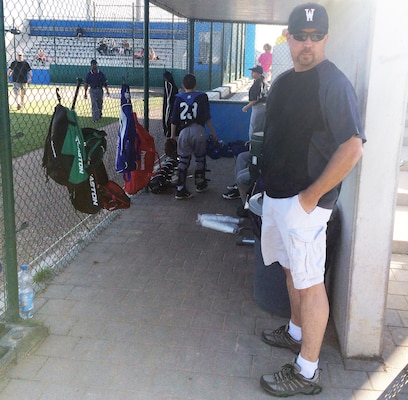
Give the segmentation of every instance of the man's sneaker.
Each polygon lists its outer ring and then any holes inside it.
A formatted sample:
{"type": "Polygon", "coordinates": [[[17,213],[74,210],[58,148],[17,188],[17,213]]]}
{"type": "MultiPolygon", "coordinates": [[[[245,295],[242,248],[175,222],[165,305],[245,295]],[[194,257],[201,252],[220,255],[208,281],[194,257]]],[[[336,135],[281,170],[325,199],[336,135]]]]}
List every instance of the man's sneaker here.
{"type": "Polygon", "coordinates": [[[235,183],[231,185],[229,185],[227,186],[227,190],[230,191],[238,189],[238,187],[236,183],[235,183]]]}
{"type": "Polygon", "coordinates": [[[238,189],[234,189],[228,192],[223,194],[222,196],[224,199],[231,200],[238,199],[240,198],[240,194],[238,189]]]}
{"type": "Polygon", "coordinates": [[[204,192],[208,190],[208,185],[206,182],[205,184],[196,186],[196,192],[200,193],[204,192]]]}
{"type": "Polygon", "coordinates": [[[298,341],[292,338],[288,332],[289,328],[289,324],[286,324],[275,330],[269,329],[265,329],[262,333],[262,340],[266,343],[274,347],[289,348],[293,353],[298,354],[301,348],[301,341],[298,341]]]}
{"type": "Polygon", "coordinates": [[[287,397],[298,394],[302,394],[311,395],[318,394],[322,391],[322,387],[319,385],[320,375],[320,369],[316,369],[314,376],[310,379],[305,378],[304,376],[300,374],[300,367],[295,362],[292,364],[287,364],[283,366],[281,370],[271,375],[263,375],[260,380],[261,387],[269,394],[278,397],[287,397]]]}
{"type": "Polygon", "coordinates": [[[185,188],[181,189],[183,190],[177,190],[175,197],[175,199],[180,200],[184,199],[188,199],[192,197],[192,194],[185,188]]]}

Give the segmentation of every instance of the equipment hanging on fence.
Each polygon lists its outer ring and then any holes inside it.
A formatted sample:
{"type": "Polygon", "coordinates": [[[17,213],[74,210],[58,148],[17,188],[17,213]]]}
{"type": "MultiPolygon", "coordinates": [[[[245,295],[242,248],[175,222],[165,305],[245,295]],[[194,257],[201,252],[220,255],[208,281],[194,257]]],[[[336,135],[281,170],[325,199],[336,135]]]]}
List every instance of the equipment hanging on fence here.
{"type": "Polygon", "coordinates": [[[131,100],[129,85],[123,84],[121,91],[121,104],[119,120],[118,137],[116,160],[116,171],[123,173],[123,177],[125,181],[130,180],[130,172],[137,168],[137,164],[136,164],[139,153],[139,142],[135,139],[137,138],[135,120],[133,116],[133,110],[131,100]]]}
{"type": "Polygon", "coordinates": [[[79,90],[82,80],[78,79],[75,93],[71,109],[61,105],[61,100],[58,87],[56,90],[58,102],[50,123],[44,147],[44,152],[42,161],[42,165],[45,170],[47,178],[49,177],[61,185],[75,184],[79,184],[87,180],[88,176],[85,166],[85,151],[83,134],[78,122],[78,118],[74,109],[79,90]]]}
{"type": "Polygon", "coordinates": [[[103,161],[103,156],[106,151],[107,145],[105,132],[96,130],[92,128],[82,128],[84,141],[86,162],[86,170],[88,174],[88,178],[84,182],[75,185],[69,184],[67,185],[70,195],[70,199],[75,209],[81,212],[89,214],[94,214],[100,211],[103,207],[100,198],[99,192],[101,186],[107,184],[109,180],[103,161]]]}
{"type": "Polygon", "coordinates": [[[89,214],[94,214],[105,208],[110,211],[121,208],[129,208],[130,200],[123,190],[119,186],[119,193],[110,189],[116,184],[109,180],[103,160],[107,147],[106,132],[92,128],[80,128],[75,110],[75,105],[82,80],[78,78],[77,84],[71,109],[62,106],[58,87],[56,90],[58,102],[51,120],[45,143],[42,164],[48,180],[49,177],[59,184],[67,187],[72,205],[78,211],[89,214]],[[121,201],[116,201],[118,197],[121,201]]]}
{"type": "Polygon", "coordinates": [[[130,172],[130,180],[125,180],[124,185],[125,192],[129,194],[134,194],[148,186],[151,178],[154,175],[153,170],[156,159],[160,162],[159,155],[156,150],[154,138],[149,133],[138,121],[136,113],[133,113],[136,127],[137,138],[135,146],[140,150],[137,159],[137,169],[130,172]]]}
{"type": "Polygon", "coordinates": [[[163,74],[164,84],[163,110],[162,117],[163,130],[164,136],[169,138],[171,135],[171,115],[175,101],[175,97],[178,92],[178,89],[173,77],[172,73],[166,70],[163,74]]]}
{"type": "Polygon", "coordinates": [[[159,155],[156,150],[154,138],[149,133],[139,122],[135,113],[132,108],[129,86],[123,83],[121,94],[121,109],[119,123],[116,168],[116,172],[122,172],[124,180],[124,189],[127,194],[134,194],[148,186],[151,178],[154,174],[153,169],[156,159],[159,159],[159,155]]]}

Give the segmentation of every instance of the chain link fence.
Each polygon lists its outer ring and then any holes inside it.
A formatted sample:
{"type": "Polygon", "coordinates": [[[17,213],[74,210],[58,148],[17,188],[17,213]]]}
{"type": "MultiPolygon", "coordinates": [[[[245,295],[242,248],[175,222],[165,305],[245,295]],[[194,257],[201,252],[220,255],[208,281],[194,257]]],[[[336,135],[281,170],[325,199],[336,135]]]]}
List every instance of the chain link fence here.
{"type": "MultiPolygon", "coordinates": [[[[28,263],[33,275],[37,277],[37,291],[45,284],[41,281],[42,271],[51,271],[56,274],[107,224],[121,213],[102,210],[97,214],[90,215],[77,212],[72,205],[67,188],[47,179],[42,166],[43,147],[54,108],[58,103],[56,91],[58,87],[62,105],[72,107],[77,77],[84,79],[90,68],[90,60],[97,58],[100,69],[107,75],[110,95],[104,97],[103,116],[98,122],[93,122],[90,99],[84,99],[84,89],[80,89],[75,108],[81,126],[106,130],[108,146],[104,159],[109,177],[122,186],[123,182],[122,176],[115,171],[115,164],[121,83],[130,83],[133,108],[142,124],[144,120],[143,60],[135,59],[133,50],[143,47],[143,22],[139,17],[142,11],[133,4],[111,6],[82,1],[57,4],[51,0],[39,2],[36,11],[27,1],[21,0],[12,4],[4,3],[4,18],[10,125],[16,234],[17,265],[28,263]],[[26,76],[30,80],[18,93],[14,90],[13,77],[15,62],[27,61],[30,70],[26,76]],[[105,38],[109,47],[106,52],[98,53],[98,42],[105,38]],[[125,41],[131,45],[124,48],[125,41]]],[[[161,19],[152,24],[156,32],[164,27],[171,30],[163,36],[171,44],[169,52],[159,39],[151,39],[151,45],[156,47],[156,58],[149,61],[149,68],[158,70],[155,84],[148,94],[148,115],[151,134],[155,137],[157,149],[162,150],[164,140],[161,117],[162,103],[161,81],[157,77],[162,74],[167,62],[182,69],[187,67],[178,52],[186,52],[186,35],[184,31],[182,42],[176,40],[177,22],[172,15],[161,16],[160,10],[155,10],[161,19]]],[[[7,304],[5,276],[1,274],[0,315],[5,315],[7,304]]],[[[2,218],[0,222],[1,263],[6,264],[4,240],[7,229],[2,218]]],[[[0,196],[2,206],[4,196],[0,196]]]]}
{"type": "MultiPolygon", "coordinates": [[[[90,99],[84,99],[84,91],[81,87],[75,108],[81,127],[91,127],[107,131],[108,148],[104,158],[109,178],[123,186],[123,177],[115,172],[115,165],[121,84],[130,84],[133,108],[142,124],[146,125],[155,140],[159,153],[163,153],[165,137],[163,133],[162,109],[163,105],[163,72],[171,71],[180,89],[183,75],[189,71],[197,76],[198,90],[207,91],[248,75],[248,69],[256,62],[254,27],[246,24],[228,23],[192,22],[175,16],[151,5],[149,9],[150,21],[145,24],[143,2],[116,1],[114,5],[105,0],[76,0],[59,4],[51,0],[39,0],[35,6],[25,0],[3,3],[5,59],[8,81],[9,132],[11,143],[16,235],[17,265],[28,263],[33,275],[41,276],[42,271],[49,270],[56,274],[107,224],[121,213],[102,210],[96,215],[83,214],[73,209],[67,188],[47,180],[42,166],[43,146],[54,109],[58,102],[56,92],[58,87],[62,105],[71,107],[77,78],[85,79],[92,59],[97,59],[99,68],[107,75],[110,97],[104,97],[103,116],[98,122],[93,122],[90,99]],[[12,64],[16,61],[28,63],[30,71],[27,76],[31,80],[17,93],[14,89],[12,64]],[[148,64],[148,86],[144,83],[148,64]]],[[[5,235],[9,232],[2,213],[0,224],[0,264],[5,267],[0,275],[0,316],[4,319],[7,309],[7,291],[4,271],[9,267],[5,258],[5,235]]],[[[3,210],[3,186],[0,204],[3,210]]],[[[44,286],[39,279],[37,290],[44,286]]]]}

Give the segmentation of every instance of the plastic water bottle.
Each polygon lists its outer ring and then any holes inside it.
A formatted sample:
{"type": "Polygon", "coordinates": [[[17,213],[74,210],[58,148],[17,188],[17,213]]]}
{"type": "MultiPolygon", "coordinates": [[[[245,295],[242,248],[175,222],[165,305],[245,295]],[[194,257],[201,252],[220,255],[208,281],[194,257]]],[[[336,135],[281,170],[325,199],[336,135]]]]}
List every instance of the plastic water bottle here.
{"type": "Polygon", "coordinates": [[[34,307],[34,294],[33,283],[31,275],[28,271],[27,265],[23,264],[20,271],[18,276],[19,292],[19,314],[22,319],[28,319],[33,317],[34,307]]]}

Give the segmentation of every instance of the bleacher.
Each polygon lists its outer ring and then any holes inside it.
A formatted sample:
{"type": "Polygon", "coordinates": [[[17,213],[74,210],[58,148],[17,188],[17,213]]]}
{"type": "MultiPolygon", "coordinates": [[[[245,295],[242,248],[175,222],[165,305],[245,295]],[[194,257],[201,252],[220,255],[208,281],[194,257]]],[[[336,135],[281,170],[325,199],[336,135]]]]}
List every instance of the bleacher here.
{"type": "MultiPolygon", "coordinates": [[[[133,54],[138,53],[144,46],[144,26],[142,22],[120,21],[64,20],[39,19],[30,19],[28,23],[30,36],[24,46],[26,60],[41,68],[47,68],[50,64],[59,65],[88,65],[91,59],[96,58],[101,66],[116,67],[114,66],[126,67],[142,65],[141,60],[134,59],[133,54]],[[107,54],[99,54],[97,50],[101,38],[116,42],[114,48],[109,50],[107,54]],[[39,49],[43,49],[47,57],[47,62],[44,66],[36,61],[36,56],[39,49]],[[131,54],[125,54],[121,45],[124,39],[127,39],[131,47],[131,54]],[[76,31],[79,26],[83,29],[83,36],[76,38],[76,31]]],[[[174,68],[185,69],[187,64],[186,52],[187,40],[187,24],[182,22],[175,24],[168,22],[151,22],[149,26],[149,46],[153,48],[158,59],[149,62],[150,68],[174,68]]],[[[8,52],[10,58],[13,52],[8,52]]]]}
{"type": "MultiPolygon", "coordinates": [[[[35,37],[31,36],[25,47],[25,59],[35,66],[40,64],[35,61],[38,49],[43,49],[47,57],[47,64],[70,65],[89,65],[91,59],[96,58],[101,66],[127,66],[142,65],[142,61],[133,58],[133,54],[139,51],[144,47],[143,39],[136,39],[131,42],[131,55],[125,54],[121,45],[123,39],[115,39],[115,48],[108,50],[107,54],[100,54],[97,50],[101,38],[79,37],[61,37],[43,36],[35,37]]],[[[158,59],[149,62],[150,68],[160,68],[174,66],[174,68],[185,68],[187,63],[185,51],[186,45],[185,41],[173,41],[170,47],[168,40],[160,39],[151,39],[150,46],[154,49],[158,59]]]]}

